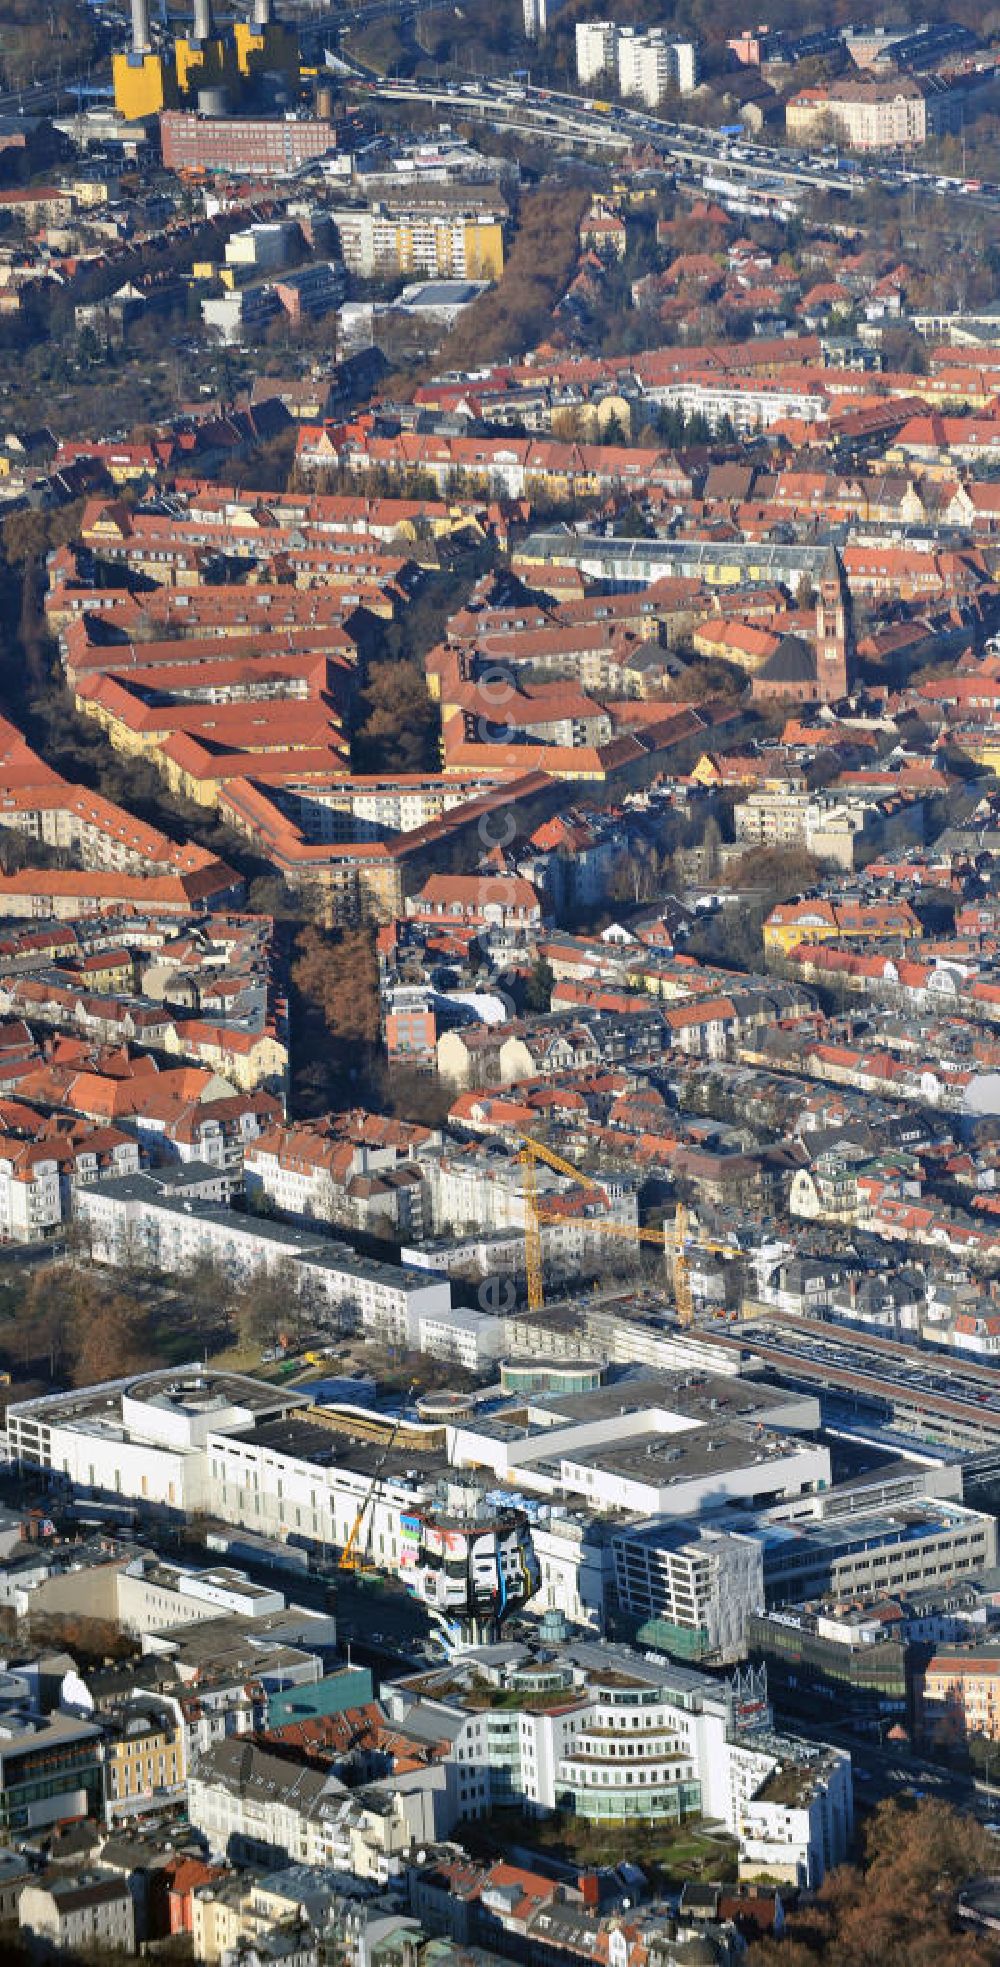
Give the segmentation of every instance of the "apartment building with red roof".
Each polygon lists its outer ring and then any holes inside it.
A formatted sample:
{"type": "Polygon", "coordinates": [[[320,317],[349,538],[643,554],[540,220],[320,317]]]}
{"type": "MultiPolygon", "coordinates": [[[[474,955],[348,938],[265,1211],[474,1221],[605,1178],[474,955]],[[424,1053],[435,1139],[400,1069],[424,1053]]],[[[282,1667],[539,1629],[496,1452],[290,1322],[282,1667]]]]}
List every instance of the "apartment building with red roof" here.
{"type": "Polygon", "coordinates": [[[514,500],[540,493],[557,498],[591,498],[642,490],[672,476],[674,467],[670,454],[657,449],[558,442],[554,439],[510,436],[494,438],[427,435],[404,431],[395,437],[378,437],[348,428],[334,449],[333,461],[362,478],[367,473],[382,470],[404,482],[409,475],[429,476],[442,493],[453,483],[482,490],[490,495],[514,500]]]}
{"type": "Polygon", "coordinates": [[[130,756],[141,756],[156,764],[162,745],[182,735],[219,751],[253,756],[325,749],[347,760],[348,746],[342,732],[342,715],[324,689],[308,697],[277,695],[266,698],[260,689],[234,700],[207,701],[176,695],[170,701],[149,700],[133,682],[118,675],[87,675],[76,685],[74,704],[83,715],[93,718],[106,732],[112,747],[130,756]]]}
{"type": "Polygon", "coordinates": [[[774,906],[766,919],[763,930],[764,947],[787,955],[798,943],[811,943],[844,937],[886,941],[895,939],[900,945],[920,941],[924,932],[919,920],[907,901],[883,902],[814,898],[774,906]]]}
{"type": "Polygon", "coordinates": [[[0,915],[21,919],[70,921],[93,916],[121,917],[151,913],[182,918],[215,907],[239,904],[243,890],[242,879],[219,863],[210,861],[203,869],[146,877],[106,869],[102,871],[31,869],[0,875],[0,915]]]}
{"type": "Polygon", "coordinates": [[[539,928],[542,921],[542,905],[537,891],[531,883],[517,876],[491,873],[449,876],[443,874],[431,876],[418,893],[406,901],[406,917],[419,924],[431,925],[442,920],[477,929],[490,926],[519,930],[539,928]]]}
{"type": "Polygon", "coordinates": [[[123,1176],[140,1172],[139,1144],[129,1135],[113,1127],[42,1120],[34,1138],[28,1140],[0,1129],[0,1241],[33,1244],[55,1235],[71,1217],[73,1194],[78,1184],[88,1184],[105,1175],[123,1176]]]}

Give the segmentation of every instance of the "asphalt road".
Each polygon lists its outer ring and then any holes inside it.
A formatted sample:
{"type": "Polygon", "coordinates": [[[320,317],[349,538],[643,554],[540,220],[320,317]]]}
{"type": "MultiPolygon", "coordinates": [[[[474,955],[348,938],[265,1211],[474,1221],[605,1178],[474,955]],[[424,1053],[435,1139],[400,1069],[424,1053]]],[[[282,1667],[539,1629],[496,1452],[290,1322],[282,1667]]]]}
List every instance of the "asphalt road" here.
{"type": "Polygon", "coordinates": [[[923,1794],[985,1821],[1000,1817],[1000,1755],[997,1762],[996,1781],[991,1790],[975,1782],[971,1775],[948,1769],[895,1742],[880,1745],[839,1727],[820,1717],[814,1720],[797,1715],[779,1716],[779,1726],[787,1726],[789,1732],[847,1750],[852,1756],[856,1802],[862,1809],[886,1797],[896,1797],[902,1792],[923,1794]]]}

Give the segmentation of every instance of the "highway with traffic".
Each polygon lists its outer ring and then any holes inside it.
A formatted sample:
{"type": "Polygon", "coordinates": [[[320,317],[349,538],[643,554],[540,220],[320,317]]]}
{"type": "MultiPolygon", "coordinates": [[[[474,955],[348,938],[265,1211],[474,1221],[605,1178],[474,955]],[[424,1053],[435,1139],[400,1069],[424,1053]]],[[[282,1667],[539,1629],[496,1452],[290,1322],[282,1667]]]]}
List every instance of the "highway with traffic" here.
{"type": "MultiPolygon", "coordinates": [[[[876,185],[895,195],[952,197],[974,206],[1000,210],[1000,185],[914,169],[911,158],[845,156],[833,145],[809,152],[659,117],[639,107],[612,104],[584,95],[533,86],[523,75],[504,79],[477,77],[444,82],[374,77],[358,71],[352,82],[353,89],[383,101],[420,102],[466,120],[477,120],[565,148],[615,155],[637,146],[651,149],[669,166],[706,173],[722,168],[728,177],[752,184],[794,187],[807,191],[856,196],[876,185]]],[[[386,0],[374,0],[380,17],[393,9],[386,0]]],[[[352,32],[349,18],[340,31],[342,40],[352,32]]]]}
{"type": "MultiPolygon", "coordinates": [[[[534,86],[524,70],[502,78],[472,75],[448,80],[382,78],[364,69],[352,55],[351,38],[382,19],[413,19],[430,6],[432,0],[366,0],[358,8],[320,8],[302,24],[312,58],[324,58],[354,92],[387,102],[424,104],[447,116],[480,122],[563,150],[615,157],[637,146],[650,150],[669,168],[710,178],[721,173],[732,182],[763,189],[856,196],[877,185],[893,196],[953,198],[973,207],[1000,210],[1000,184],[920,170],[910,157],[844,155],[832,144],[812,153],[758,140],[729,128],[719,130],[657,116],[641,106],[614,104],[582,93],[534,86]]],[[[43,115],[111,80],[99,64],[90,72],[41,81],[0,94],[0,114],[43,115]]],[[[108,19],[115,24],[125,16],[116,7],[108,19]]]]}

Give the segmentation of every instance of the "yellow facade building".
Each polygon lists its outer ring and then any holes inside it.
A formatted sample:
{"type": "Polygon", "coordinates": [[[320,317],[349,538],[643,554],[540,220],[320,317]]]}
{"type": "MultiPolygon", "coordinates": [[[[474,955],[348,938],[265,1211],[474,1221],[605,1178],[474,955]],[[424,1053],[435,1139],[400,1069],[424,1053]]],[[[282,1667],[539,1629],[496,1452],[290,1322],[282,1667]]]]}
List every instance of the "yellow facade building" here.
{"type": "Polygon", "coordinates": [[[234,101],[240,89],[240,75],[235,45],[219,34],[203,40],[180,37],[174,43],[174,57],[177,93],[180,100],[195,102],[199,91],[206,89],[225,89],[234,101]]]}
{"type": "Polygon", "coordinates": [[[291,88],[299,85],[299,54],[297,33],[272,18],[271,0],[256,0],[251,21],[238,21],[225,33],[216,30],[209,0],[194,0],[192,31],[176,37],[170,52],[160,53],[153,49],[149,19],[149,0],[132,0],[132,48],[113,57],[113,84],[116,109],[128,122],[154,117],[164,110],[197,107],[200,91],[224,92],[226,108],[237,109],[255,83],[265,75],[279,74],[291,88]]]}
{"type": "Polygon", "coordinates": [[[112,66],[115,107],[126,121],[139,121],[158,115],[162,110],[178,108],[179,99],[174,63],[152,52],[138,53],[115,53],[112,66]]]}
{"type": "Polygon", "coordinates": [[[186,1780],[185,1734],[181,1717],[170,1703],[143,1696],[134,1702],[116,1726],[109,1729],[106,1740],[105,1759],[106,1800],[109,1814],[121,1813],[131,1807],[183,1790],[186,1780]]]}
{"type": "Polygon", "coordinates": [[[251,22],[235,21],[233,29],[236,56],[239,73],[248,81],[262,73],[281,73],[290,81],[297,81],[299,74],[299,47],[294,31],[273,20],[261,28],[251,22]]]}

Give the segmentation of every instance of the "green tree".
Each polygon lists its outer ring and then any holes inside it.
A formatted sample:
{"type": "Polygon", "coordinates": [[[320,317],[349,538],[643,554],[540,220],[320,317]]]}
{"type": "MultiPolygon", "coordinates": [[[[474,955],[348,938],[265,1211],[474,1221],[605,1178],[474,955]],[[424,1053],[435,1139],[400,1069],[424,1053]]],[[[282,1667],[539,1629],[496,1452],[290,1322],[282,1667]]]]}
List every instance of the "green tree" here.
{"type": "Polygon", "coordinates": [[[102,359],[102,346],[94,329],[86,324],[81,330],[77,339],[76,356],[81,366],[87,368],[97,365],[102,359]]]}
{"type": "Polygon", "coordinates": [[[706,821],[701,842],[705,857],[705,878],[710,881],[715,881],[719,877],[721,863],[720,852],[722,837],[718,822],[711,814],[706,821]]]}
{"type": "Polygon", "coordinates": [[[533,964],[524,989],[524,1003],[527,1010],[532,1012],[545,1013],[549,1011],[555,977],[551,966],[544,957],[538,956],[533,964]]]}
{"type": "Polygon", "coordinates": [[[125,1291],[116,1280],[71,1263],[44,1266],[34,1273],[26,1290],[18,1318],[15,1347],[23,1362],[45,1357],[52,1378],[68,1377],[79,1386],[129,1373],[149,1364],[149,1347],[145,1313],[134,1292],[125,1291]]]}

